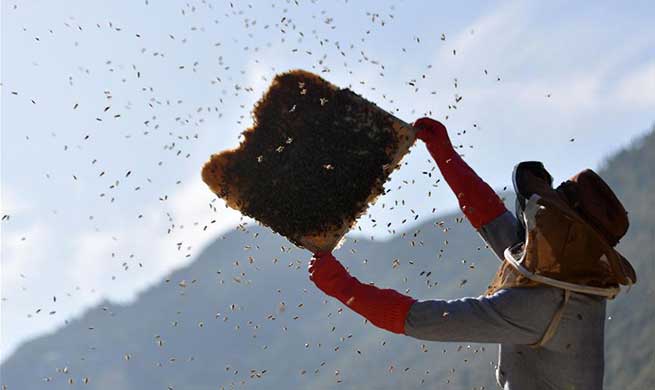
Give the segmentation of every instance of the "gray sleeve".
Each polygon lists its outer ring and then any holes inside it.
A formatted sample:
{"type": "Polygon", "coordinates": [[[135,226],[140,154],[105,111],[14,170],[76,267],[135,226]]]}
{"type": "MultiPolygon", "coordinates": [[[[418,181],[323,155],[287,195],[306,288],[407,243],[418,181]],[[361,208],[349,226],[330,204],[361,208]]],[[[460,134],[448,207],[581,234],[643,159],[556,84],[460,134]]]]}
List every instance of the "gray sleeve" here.
{"type": "Polygon", "coordinates": [[[442,300],[416,301],[411,308],[405,322],[405,334],[418,339],[437,341],[524,344],[531,344],[540,340],[552,317],[564,298],[562,290],[551,287],[535,287],[533,288],[514,288],[501,290],[491,296],[483,296],[476,298],[464,298],[450,301],[442,300]]]}
{"type": "Polygon", "coordinates": [[[504,250],[509,247],[517,243],[522,241],[525,237],[519,237],[519,222],[511,212],[507,211],[483,226],[478,231],[479,234],[501,261],[504,259],[504,250]]]}

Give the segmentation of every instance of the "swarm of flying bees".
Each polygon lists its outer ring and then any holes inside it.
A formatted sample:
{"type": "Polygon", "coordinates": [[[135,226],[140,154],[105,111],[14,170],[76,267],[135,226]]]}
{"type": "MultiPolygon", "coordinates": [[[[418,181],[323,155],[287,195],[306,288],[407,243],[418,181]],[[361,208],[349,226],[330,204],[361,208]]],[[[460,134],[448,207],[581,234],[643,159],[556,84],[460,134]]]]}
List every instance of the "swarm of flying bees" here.
{"type": "MultiPolygon", "coordinates": [[[[52,129],[14,129],[25,132],[22,147],[29,153],[47,144],[58,161],[40,161],[38,179],[43,188],[65,189],[58,196],[77,196],[76,203],[93,205],[97,212],[83,217],[83,228],[90,233],[112,232],[107,257],[85,259],[89,264],[114,263],[115,271],[103,277],[110,283],[138,280],[159,262],[157,250],[144,253],[122,247],[136,229],[156,229],[155,235],[176,257],[175,271],[155,287],[143,293],[133,305],[152,304],[141,316],[167,319],[160,323],[131,323],[128,306],[104,304],[76,320],[64,320],[69,327],[83,325],[75,355],[49,355],[51,369],[42,383],[92,386],[103,381],[85,370],[100,357],[117,372],[147,368],[162,378],[161,388],[185,389],[168,371],[197,373],[198,367],[207,366],[218,389],[229,389],[260,385],[270,388],[288,374],[299,389],[323,382],[352,388],[368,380],[368,358],[383,362],[372,373],[391,382],[415,385],[455,381],[455,368],[434,366],[446,349],[389,336],[367,324],[334,301],[326,298],[307,280],[306,267],[310,254],[244,218],[229,232],[219,230],[225,207],[205,191],[195,194],[204,211],[187,218],[174,212],[181,186],[199,178],[186,173],[198,170],[208,148],[218,150],[217,128],[243,129],[257,95],[283,69],[269,59],[271,53],[286,57],[292,68],[305,67],[324,77],[338,79],[396,115],[432,116],[445,123],[467,104],[462,86],[471,81],[440,73],[437,62],[404,68],[382,62],[384,57],[376,48],[393,34],[400,48],[393,55],[414,64],[423,52],[442,50],[451,58],[465,55],[437,25],[430,36],[420,36],[395,19],[406,14],[407,3],[364,10],[349,1],[330,11],[317,1],[288,0],[267,2],[189,1],[184,6],[146,1],[131,3],[129,13],[140,18],[100,19],[73,16],[49,19],[49,26],[26,20],[20,3],[8,7],[7,16],[24,24],[11,33],[29,38],[35,57],[26,59],[38,64],[51,46],[64,45],[72,51],[75,65],[67,69],[34,69],[48,73],[65,89],[59,102],[39,95],[39,90],[4,78],[0,87],[7,104],[38,116],[50,104],[66,107],[62,116],[86,125],[69,129],[66,123],[52,123],[52,129]],[[407,348],[432,357],[415,367],[395,353],[407,348]],[[434,101],[425,112],[408,111],[400,101],[411,95],[417,101],[434,101]],[[108,214],[120,217],[122,232],[102,226],[108,214]],[[128,337],[110,341],[115,352],[98,347],[118,329],[128,337]],[[349,29],[349,12],[359,17],[360,27],[349,29]],[[158,28],[141,26],[143,16],[158,28]],[[435,80],[447,80],[448,90],[443,90],[435,80]],[[155,83],[163,78],[175,86],[155,83]],[[190,88],[174,88],[189,82],[190,88]]],[[[404,161],[401,171],[416,171],[412,179],[388,181],[374,211],[365,214],[336,256],[360,279],[427,299],[438,298],[441,286],[466,288],[489,275],[477,276],[480,261],[456,258],[463,245],[450,236],[463,234],[464,216],[443,216],[432,195],[448,191],[434,162],[430,158],[417,168],[404,161]],[[420,186],[430,188],[423,195],[428,208],[404,200],[420,186]],[[365,230],[382,228],[392,239],[386,243],[362,236],[365,230]],[[467,277],[451,280],[447,274],[462,273],[467,277]]],[[[96,290],[71,285],[66,291],[55,291],[38,307],[28,308],[26,317],[34,321],[57,320],[58,308],[96,290]]],[[[468,129],[451,129],[451,138],[462,156],[475,147],[466,137],[483,130],[474,117],[468,129]]],[[[47,205],[52,224],[77,219],[76,210],[47,205]]],[[[485,348],[461,346],[447,350],[469,365],[485,348]]],[[[1,222],[8,231],[21,224],[21,211],[3,209],[1,222]]],[[[478,77],[501,83],[501,76],[481,66],[478,77]]],[[[36,245],[28,235],[20,237],[21,245],[36,245]]],[[[292,151],[290,138],[276,153],[292,151]]],[[[328,172],[338,168],[327,160],[321,166],[328,172]]],[[[319,106],[327,108],[334,102],[321,97],[319,106]]],[[[479,256],[478,245],[471,244],[470,256],[479,256]]],[[[27,285],[33,275],[21,274],[27,285]]],[[[1,389],[17,388],[6,382],[1,389]]],[[[2,301],[14,299],[11,292],[2,301]]]]}

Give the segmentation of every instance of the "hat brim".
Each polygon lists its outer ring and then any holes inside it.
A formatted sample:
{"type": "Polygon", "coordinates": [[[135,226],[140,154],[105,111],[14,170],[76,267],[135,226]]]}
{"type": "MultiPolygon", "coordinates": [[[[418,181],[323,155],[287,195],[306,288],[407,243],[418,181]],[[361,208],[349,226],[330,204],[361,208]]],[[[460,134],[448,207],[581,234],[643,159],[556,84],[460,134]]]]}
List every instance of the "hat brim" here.
{"type": "MultiPolygon", "coordinates": [[[[617,295],[620,290],[618,285],[604,288],[577,284],[550,278],[526,269],[523,263],[526,255],[526,250],[531,244],[531,237],[530,232],[534,227],[534,214],[540,204],[550,204],[547,200],[536,194],[531,197],[526,212],[523,216],[526,227],[525,241],[508,248],[504,251],[504,258],[514,269],[527,278],[536,282],[573,291],[612,298],[617,295]]],[[[605,241],[603,236],[583,219],[568,210],[558,208],[568,217],[586,225],[590,233],[596,236],[598,242],[602,247],[607,262],[618,283],[622,285],[630,285],[636,283],[636,273],[626,258],[605,241]]],[[[555,203],[551,205],[556,207],[555,203]]]]}
{"type": "MultiPolygon", "coordinates": [[[[598,243],[603,246],[603,252],[606,256],[617,282],[622,285],[631,285],[636,283],[636,273],[634,269],[625,257],[618,252],[613,246],[609,244],[604,236],[592,225],[575,213],[569,210],[561,208],[552,203],[550,204],[555,207],[570,218],[586,226],[593,235],[595,235],[598,243]]],[[[538,201],[543,202],[550,203],[547,199],[541,198],[538,201]]]]}
{"type": "Polygon", "coordinates": [[[621,269],[622,273],[626,277],[625,283],[620,284],[628,285],[635,284],[637,281],[636,272],[630,263],[623,255],[613,248],[612,249],[613,253],[618,259],[618,264],[621,269]]]}

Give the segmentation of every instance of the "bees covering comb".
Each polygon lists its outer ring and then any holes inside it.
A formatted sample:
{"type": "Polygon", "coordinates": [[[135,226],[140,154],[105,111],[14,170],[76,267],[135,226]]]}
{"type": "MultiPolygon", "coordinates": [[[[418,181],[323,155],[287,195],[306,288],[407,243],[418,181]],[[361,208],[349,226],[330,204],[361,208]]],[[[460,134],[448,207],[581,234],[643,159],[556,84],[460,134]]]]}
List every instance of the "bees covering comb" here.
{"type": "Polygon", "coordinates": [[[295,244],[311,251],[332,250],[373,200],[383,192],[383,184],[416,139],[413,128],[347,89],[340,89],[316,75],[302,70],[295,70],[276,76],[267,92],[254,108],[254,126],[243,132],[244,139],[238,148],[213,155],[202,169],[202,177],[211,190],[226,201],[227,205],[255,219],[286,237],[295,244]]]}

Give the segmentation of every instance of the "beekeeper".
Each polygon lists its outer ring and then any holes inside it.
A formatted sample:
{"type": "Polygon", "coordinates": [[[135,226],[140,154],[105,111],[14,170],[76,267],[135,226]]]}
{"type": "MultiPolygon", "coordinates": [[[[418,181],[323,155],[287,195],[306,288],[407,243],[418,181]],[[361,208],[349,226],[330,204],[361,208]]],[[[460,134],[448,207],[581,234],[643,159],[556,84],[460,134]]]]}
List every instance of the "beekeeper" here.
{"type": "Polygon", "coordinates": [[[321,291],[335,298],[382,329],[424,340],[453,342],[499,343],[498,383],[505,389],[602,389],[604,367],[604,328],[607,298],[613,298],[619,291],[619,285],[629,285],[637,280],[631,265],[613,248],[628,229],[627,213],[607,185],[592,170],[585,170],[553,190],[551,176],[539,162],[524,162],[517,165],[512,174],[517,206],[514,214],[507,210],[499,197],[464,161],[453,148],[444,125],[430,118],[421,118],[413,124],[446,181],[457,197],[463,214],[503,262],[485,295],[454,300],[418,300],[389,289],[382,289],[361,282],[350,274],[329,252],[316,253],[309,266],[310,278],[321,291]]]}

